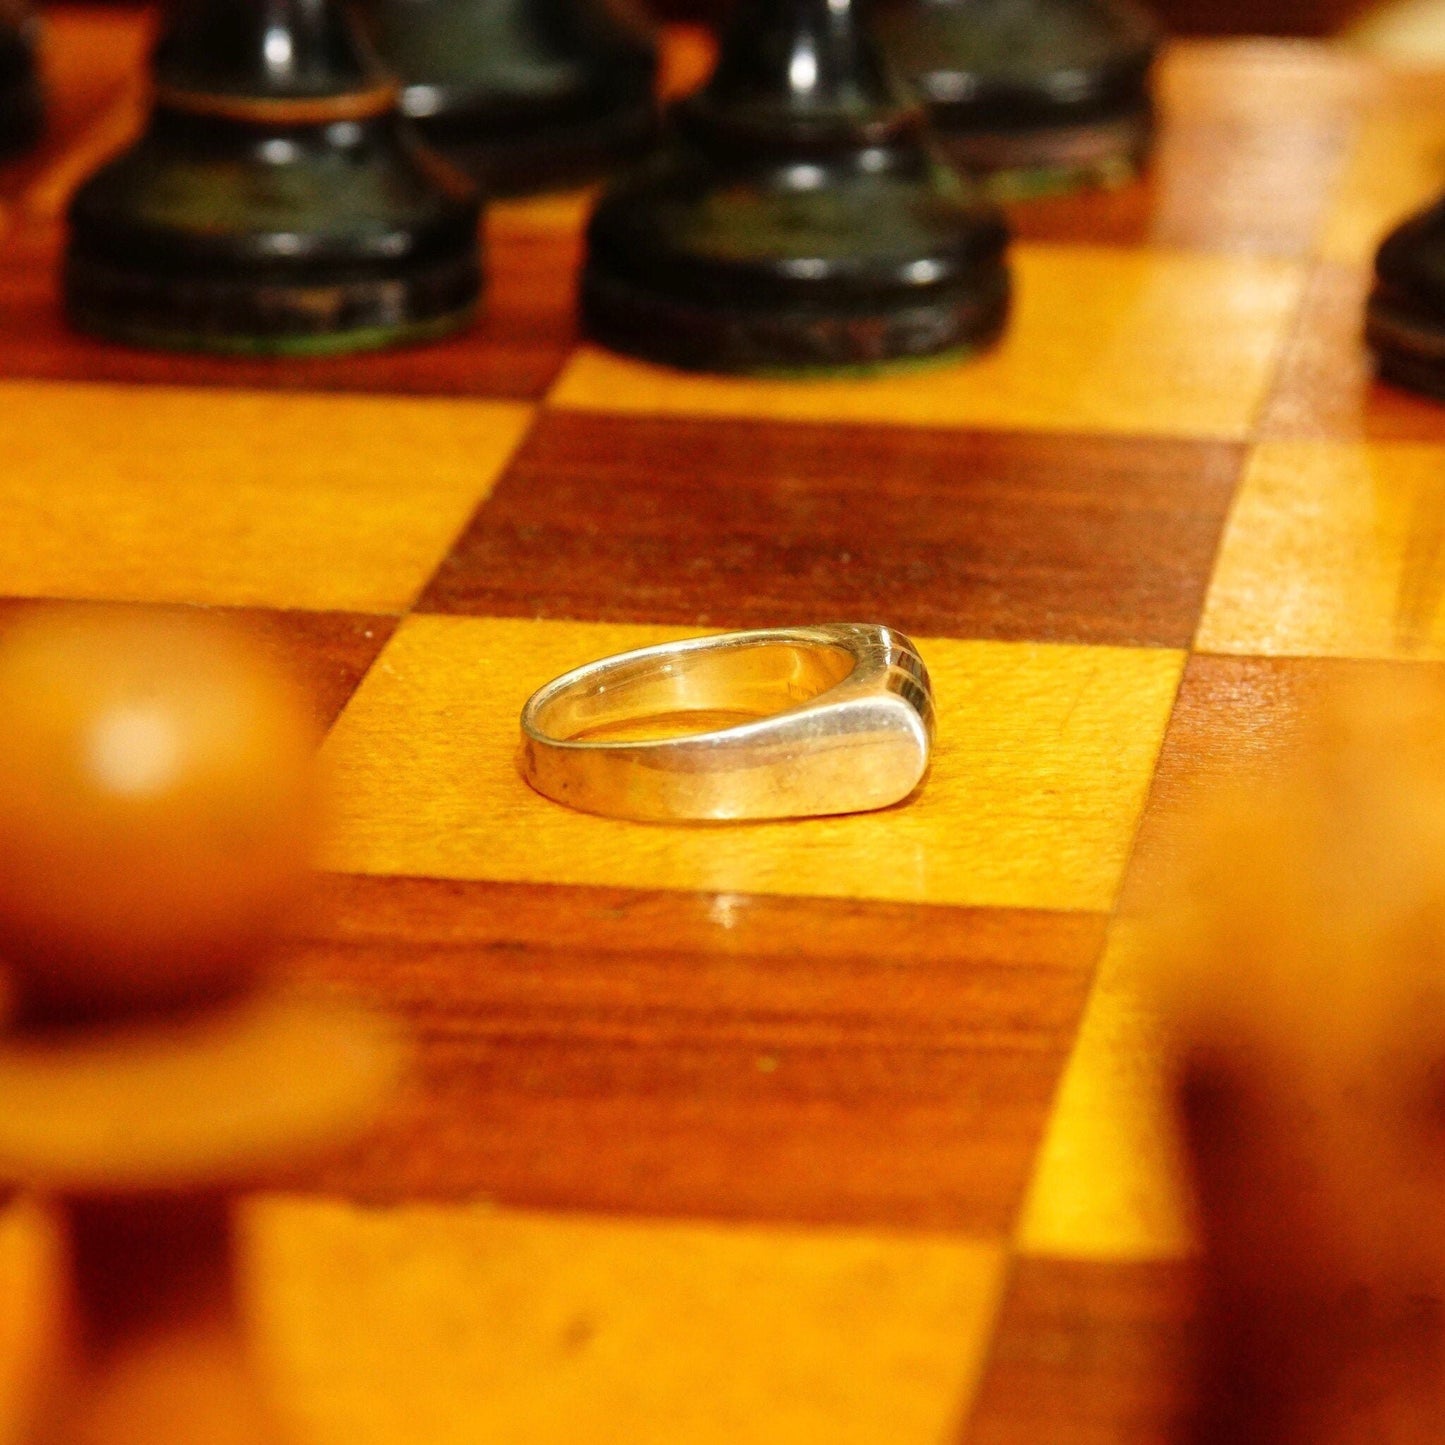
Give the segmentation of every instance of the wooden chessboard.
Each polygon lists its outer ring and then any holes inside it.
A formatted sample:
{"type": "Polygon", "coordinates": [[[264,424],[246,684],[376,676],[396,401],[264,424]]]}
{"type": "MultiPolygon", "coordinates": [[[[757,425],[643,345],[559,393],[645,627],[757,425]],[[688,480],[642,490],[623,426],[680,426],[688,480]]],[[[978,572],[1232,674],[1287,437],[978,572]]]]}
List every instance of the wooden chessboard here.
{"type": "MultiPolygon", "coordinates": [[[[690,1445],[1153,1445],[1176,1415],[1189,1312],[1189,1226],[1155,1099],[1155,1052],[1133,991],[1126,926],[1112,922],[1140,849],[1163,843],[1180,794],[1263,754],[1301,700],[1338,668],[1427,664],[1445,656],[1445,410],[1373,384],[1358,336],[1369,258],[1383,229],[1445,185],[1445,77],[1395,76],[1314,43],[1184,44],[1161,64],[1163,129],[1153,174],[1128,189],[1018,209],[1017,310],[1003,345],[971,362],[852,382],[719,381],[649,368],[579,344],[572,309],[582,198],[494,207],[486,317],[468,334],[427,349],[317,362],[224,361],[144,354],[71,336],[55,305],[59,221],[69,189],[136,125],[143,20],[122,9],[55,8],[47,37],[55,122],[43,150],[0,173],[0,595],[204,604],[245,611],[314,679],[339,787],[322,917],[294,953],[311,985],[374,998],[414,1029],[418,1079],[367,1146],[249,1207],[256,1326],[289,1407],[314,1442],[686,1442],[690,1445]],[[514,766],[521,701],[559,670],[622,647],[709,629],[830,620],[886,620],[921,641],[941,709],[936,766],[913,802],[873,816],[734,827],[638,826],[570,813],[528,792],[514,766]]],[[[23,1204],[0,1231],[0,1398],[12,1398],[43,1244],[23,1204]]],[[[669,50],[669,86],[682,89],[706,69],[706,42],[680,31],[669,50]]]]}

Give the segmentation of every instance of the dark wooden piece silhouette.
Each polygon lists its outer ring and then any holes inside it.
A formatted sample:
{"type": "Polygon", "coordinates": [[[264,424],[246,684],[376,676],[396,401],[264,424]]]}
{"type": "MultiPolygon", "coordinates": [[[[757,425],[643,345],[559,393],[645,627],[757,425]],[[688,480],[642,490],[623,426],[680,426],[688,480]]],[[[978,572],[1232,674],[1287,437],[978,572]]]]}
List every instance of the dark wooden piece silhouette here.
{"type": "Polygon", "coordinates": [[[479,180],[488,193],[524,193],[558,188],[592,179],[639,155],[655,135],[656,48],[646,31],[600,0],[371,0],[361,12],[383,58],[403,80],[401,105],[432,145],[479,180]]]}
{"type": "Polygon", "coordinates": [[[179,11],[155,53],[155,109],[139,141],[85,182],[73,200],[63,289],[69,318],[80,329],[145,346],[258,353],[308,353],[384,346],[431,337],[462,325],[474,310],[480,283],[477,198],[466,181],[421,144],[399,114],[396,86],[357,35],[340,0],[192,0],[179,11]]]}
{"type": "Polygon", "coordinates": [[[722,370],[858,365],[979,345],[995,337],[1004,322],[1009,297],[1005,223],[936,158],[926,142],[922,111],[902,98],[848,0],[748,0],[734,21],[709,84],[673,109],[667,137],[648,162],[608,190],[591,220],[582,293],[585,324],[593,337],[620,350],[687,367],[722,370]]]}

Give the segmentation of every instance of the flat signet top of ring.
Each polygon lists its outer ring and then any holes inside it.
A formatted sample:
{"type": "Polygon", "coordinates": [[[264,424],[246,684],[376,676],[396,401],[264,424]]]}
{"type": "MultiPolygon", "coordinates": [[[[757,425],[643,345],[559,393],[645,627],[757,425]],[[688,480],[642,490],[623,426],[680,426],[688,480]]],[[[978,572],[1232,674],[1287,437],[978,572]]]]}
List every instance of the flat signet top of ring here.
{"type": "Polygon", "coordinates": [[[617,658],[617,666],[598,673],[583,691],[554,695],[538,708],[532,719],[539,730],[557,743],[593,747],[618,747],[682,736],[699,741],[814,706],[858,670],[858,657],[841,646],[761,637],[734,646],[665,652],[627,664],[617,658]]]}
{"type": "Polygon", "coordinates": [[[933,704],[925,664],[908,638],[878,624],[830,624],[723,634],[639,649],[579,667],[539,689],[522,710],[522,772],[537,792],[580,810],[651,821],[783,818],[872,810],[901,801],[926,773],[934,727],[933,704]]]}

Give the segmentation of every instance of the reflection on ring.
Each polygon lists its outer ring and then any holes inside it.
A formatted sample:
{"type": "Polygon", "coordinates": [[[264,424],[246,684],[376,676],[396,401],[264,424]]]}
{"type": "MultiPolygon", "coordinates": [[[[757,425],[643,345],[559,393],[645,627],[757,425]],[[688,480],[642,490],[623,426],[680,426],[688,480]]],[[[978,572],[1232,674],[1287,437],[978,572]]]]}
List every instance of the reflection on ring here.
{"type": "Polygon", "coordinates": [[[728,633],[640,649],[584,665],[534,692],[522,712],[522,773],[535,790],[556,801],[587,812],[648,821],[770,819],[867,811],[902,801],[918,786],[927,768],[935,725],[929,675],[912,641],[892,628],[869,624],[832,624],[728,633]]]}

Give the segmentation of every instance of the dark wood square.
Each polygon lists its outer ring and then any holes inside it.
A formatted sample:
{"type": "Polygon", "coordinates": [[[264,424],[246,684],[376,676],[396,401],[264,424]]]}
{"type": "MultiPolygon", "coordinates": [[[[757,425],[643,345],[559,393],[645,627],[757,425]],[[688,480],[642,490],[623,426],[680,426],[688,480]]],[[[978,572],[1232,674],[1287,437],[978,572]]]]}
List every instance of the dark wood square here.
{"type": "Polygon", "coordinates": [[[1240,448],[1217,443],[639,418],[556,412],[544,416],[423,596],[422,610],[727,626],[760,626],[831,620],[879,620],[926,635],[1183,646],[1194,631],[1221,526],[1240,465],[1240,448]]]}
{"type": "Polygon", "coordinates": [[[996,1235],[1010,1228],[1076,1027],[1105,926],[1102,916],[596,888],[338,877],[329,880],[326,919],[300,944],[295,965],[312,986],[365,994],[406,1022],[418,1042],[417,1084],[366,1146],[302,1183],[375,1199],[489,1196],[508,1203],[640,1214],[957,1227],[996,1235]]]}
{"type": "Polygon", "coordinates": [[[65,324],[58,292],[64,230],[56,223],[21,226],[0,244],[0,375],[27,379],[105,381],[317,391],[347,391],[535,399],[544,395],[577,340],[571,293],[580,240],[570,228],[518,225],[503,218],[489,227],[486,287],[478,319],[457,335],[424,345],[330,357],[235,357],[143,350],[81,335],[65,324]]]}

